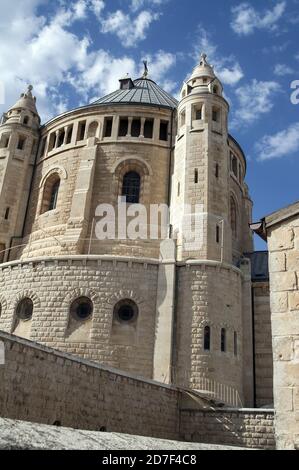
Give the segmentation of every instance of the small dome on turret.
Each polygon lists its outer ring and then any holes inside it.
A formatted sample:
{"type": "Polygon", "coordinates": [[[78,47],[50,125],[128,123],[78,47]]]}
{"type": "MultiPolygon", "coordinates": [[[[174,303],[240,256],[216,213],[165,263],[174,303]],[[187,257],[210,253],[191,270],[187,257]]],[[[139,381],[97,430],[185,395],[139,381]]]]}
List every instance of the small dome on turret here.
{"type": "Polygon", "coordinates": [[[22,93],[19,99],[15,104],[15,105],[11,107],[9,111],[16,109],[30,110],[34,114],[38,115],[37,109],[36,106],[36,97],[33,96],[32,93],[33,88],[32,85],[29,85],[26,93],[22,93]]]}
{"type": "Polygon", "coordinates": [[[199,64],[194,68],[191,75],[184,84],[181,91],[181,99],[193,93],[212,93],[217,95],[222,96],[223,89],[222,85],[220,81],[215,74],[213,66],[208,63],[206,54],[202,53],[199,64]]]}
{"type": "Polygon", "coordinates": [[[212,79],[216,77],[213,67],[207,62],[207,55],[203,53],[201,55],[201,59],[199,63],[194,69],[190,78],[188,81],[199,78],[204,77],[212,79]]]}
{"type": "Polygon", "coordinates": [[[2,120],[2,124],[6,123],[10,124],[14,124],[16,123],[28,126],[34,128],[38,128],[40,124],[40,118],[36,106],[36,98],[32,94],[33,86],[29,85],[26,93],[22,93],[19,99],[3,116],[2,120]]]}

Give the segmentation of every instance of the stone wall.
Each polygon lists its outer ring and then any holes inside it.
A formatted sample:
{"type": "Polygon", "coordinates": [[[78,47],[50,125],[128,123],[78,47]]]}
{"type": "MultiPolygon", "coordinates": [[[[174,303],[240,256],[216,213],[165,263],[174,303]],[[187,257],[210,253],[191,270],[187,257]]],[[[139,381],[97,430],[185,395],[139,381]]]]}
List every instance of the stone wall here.
{"type": "Polygon", "coordinates": [[[276,432],[278,448],[283,449],[293,449],[299,445],[299,286],[298,282],[299,266],[299,218],[295,219],[288,219],[268,229],[269,263],[271,295],[271,311],[274,363],[274,402],[276,413],[276,432]]]}
{"type": "Polygon", "coordinates": [[[185,393],[174,387],[143,379],[78,358],[10,335],[0,331],[0,340],[5,346],[5,365],[0,365],[0,413],[1,417],[54,425],[58,420],[62,426],[85,430],[99,430],[104,428],[109,432],[116,432],[170,439],[190,440],[196,442],[264,448],[273,448],[273,413],[268,410],[199,410],[200,404],[188,395],[187,402],[185,393]]]}
{"type": "Polygon", "coordinates": [[[214,444],[219,443],[246,447],[250,448],[271,449],[275,449],[274,428],[274,415],[273,410],[259,410],[253,409],[229,410],[217,409],[213,411],[187,410],[182,410],[181,414],[180,433],[182,438],[190,442],[197,442],[214,444]]]}
{"type": "Polygon", "coordinates": [[[255,394],[256,406],[259,407],[273,404],[273,358],[272,345],[271,322],[270,302],[269,283],[267,282],[257,282],[253,284],[254,328],[254,336],[255,342],[254,346],[255,374],[255,394]]]}
{"type": "Polygon", "coordinates": [[[202,378],[210,379],[235,388],[243,396],[242,383],[242,340],[243,336],[242,325],[242,278],[241,273],[238,269],[228,265],[221,265],[215,262],[191,262],[188,265],[178,267],[176,321],[176,336],[175,351],[177,368],[175,380],[178,385],[200,390],[202,386],[202,378]],[[210,350],[204,350],[204,327],[209,325],[211,334],[210,350]],[[226,330],[226,351],[221,351],[221,328],[226,330]],[[237,351],[234,350],[234,331],[237,335],[237,351]]]}
{"type": "Polygon", "coordinates": [[[128,260],[120,258],[94,257],[76,257],[48,258],[4,264],[0,266],[0,303],[2,310],[0,317],[0,329],[54,348],[152,379],[156,318],[156,310],[158,267],[154,260],[128,260]],[[132,299],[138,307],[138,317],[129,325],[116,323],[114,315],[114,307],[121,299],[132,299]],[[74,321],[70,314],[70,308],[73,300],[84,295],[93,301],[93,313],[89,321],[74,321]],[[24,322],[15,330],[16,306],[23,297],[29,297],[34,303],[32,320],[24,322]]]}
{"type": "Polygon", "coordinates": [[[59,421],[63,426],[89,430],[99,430],[103,427],[110,431],[172,439],[178,439],[179,434],[178,423],[178,393],[176,389],[162,384],[138,379],[133,376],[64,354],[52,350],[0,332],[0,338],[5,344],[5,365],[0,367],[0,416],[10,418],[49,424],[59,421]]]}

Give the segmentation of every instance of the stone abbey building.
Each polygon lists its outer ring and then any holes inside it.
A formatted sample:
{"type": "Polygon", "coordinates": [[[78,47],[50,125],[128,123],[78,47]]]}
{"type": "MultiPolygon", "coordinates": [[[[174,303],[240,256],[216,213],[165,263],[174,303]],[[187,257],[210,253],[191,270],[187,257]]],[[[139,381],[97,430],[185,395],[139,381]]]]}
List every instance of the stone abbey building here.
{"type": "MultiPolygon", "coordinates": [[[[254,253],[251,225],[252,203],[246,183],[246,159],[240,145],[228,132],[229,105],[223,95],[223,86],[203,54],[200,62],[182,88],[179,103],[145,74],[141,79],[122,78],[118,90],[93,103],[62,114],[42,126],[31,87],[3,116],[0,128],[0,330],[58,350],[149,379],[211,394],[229,406],[259,407],[273,403],[271,329],[267,253],[254,253]],[[153,204],[169,206],[170,213],[165,237],[154,238],[149,235],[154,222],[148,219],[145,229],[148,236],[134,239],[125,236],[103,239],[97,238],[98,206],[105,204],[116,208],[121,197],[129,214],[134,215],[134,204],[141,203],[149,215],[153,204]],[[184,232],[187,215],[202,241],[195,245],[186,243],[184,232]],[[187,211],[200,206],[200,217],[187,211]]],[[[162,221],[159,217],[156,224],[162,233],[162,221]]]]}

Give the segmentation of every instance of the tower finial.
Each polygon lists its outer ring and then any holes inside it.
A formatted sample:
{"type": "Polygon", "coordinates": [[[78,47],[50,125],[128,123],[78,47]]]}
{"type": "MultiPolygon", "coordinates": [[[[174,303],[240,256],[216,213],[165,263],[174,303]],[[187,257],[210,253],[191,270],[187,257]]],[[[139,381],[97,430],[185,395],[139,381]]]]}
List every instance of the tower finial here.
{"type": "Polygon", "coordinates": [[[201,53],[201,60],[200,65],[208,65],[207,62],[207,55],[205,53],[201,53]]]}
{"type": "Polygon", "coordinates": [[[148,75],[148,70],[147,61],[143,61],[144,67],[143,79],[144,77],[145,79],[148,75]]]}
{"type": "Polygon", "coordinates": [[[32,93],[33,87],[31,84],[28,86],[27,93],[29,97],[32,97],[32,93]]]}

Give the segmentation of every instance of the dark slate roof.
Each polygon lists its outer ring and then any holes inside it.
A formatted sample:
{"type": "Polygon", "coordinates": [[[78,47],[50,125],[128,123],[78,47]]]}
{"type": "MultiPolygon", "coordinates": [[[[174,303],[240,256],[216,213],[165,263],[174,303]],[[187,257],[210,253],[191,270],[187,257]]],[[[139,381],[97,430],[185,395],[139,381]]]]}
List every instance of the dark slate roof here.
{"type": "Polygon", "coordinates": [[[94,105],[98,104],[102,105],[121,104],[138,104],[155,106],[173,109],[177,108],[178,104],[176,99],[166,92],[153,81],[147,78],[143,78],[132,81],[134,84],[134,88],[124,90],[120,89],[115,91],[92,103],[94,105]]]}
{"type": "Polygon", "coordinates": [[[268,251],[259,251],[247,254],[246,253],[246,257],[250,258],[251,262],[252,281],[256,282],[259,281],[268,281],[269,279],[268,255],[268,251]]]}

